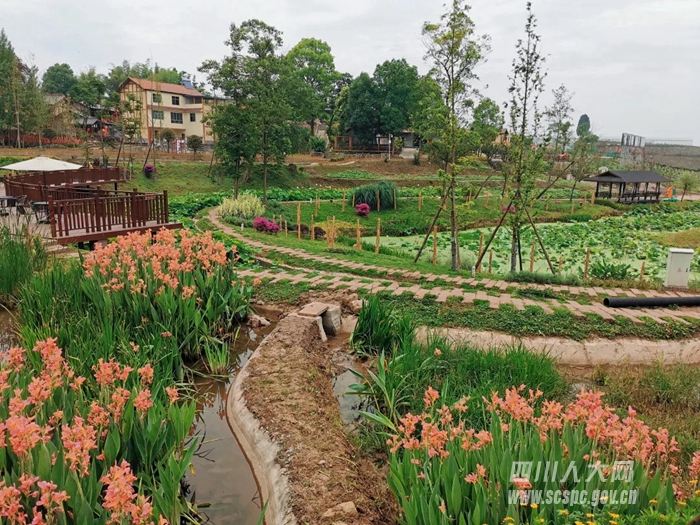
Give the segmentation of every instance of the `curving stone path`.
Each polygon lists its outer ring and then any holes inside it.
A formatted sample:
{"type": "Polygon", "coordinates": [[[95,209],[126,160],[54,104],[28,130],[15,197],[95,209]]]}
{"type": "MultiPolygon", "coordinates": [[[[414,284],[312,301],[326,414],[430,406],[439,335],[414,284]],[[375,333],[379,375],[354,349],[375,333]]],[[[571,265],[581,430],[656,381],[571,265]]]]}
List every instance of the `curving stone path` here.
{"type": "Polygon", "coordinates": [[[301,250],[260,242],[241,235],[236,229],[220,221],[215,208],[207,216],[221,231],[255,248],[272,250],[295,257],[357,270],[386,271],[391,277],[378,279],[364,278],[357,275],[297,268],[293,271],[253,270],[243,270],[239,272],[241,276],[263,279],[273,283],[283,281],[293,283],[307,283],[313,287],[326,287],[330,289],[347,289],[351,291],[365,290],[371,293],[389,292],[397,296],[408,293],[419,300],[430,294],[436,297],[436,302],[445,303],[450,298],[462,303],[472,303],[476,301],[488,301],[490,309],[498,309],[502,305],[509,304],[522,311],[527,307],[538,307],[550,315],[557,309],[566,309],[575,316],[582,318],[594,313],[607,321],[614,321],[620,318],[626,318],[636,324],[643,324],[645,318],[661,324],[667,324],[666,318],[687,324],[687,318],[700,320],[700,308],[684,308],[680,311],[666,308],[644,309],[608,309],[598,302],[586,304],[573,300],[537,299],[514,297],[505,291],[509,289],[551,290],[582,299],[597,299],[599,295],[614,297],[622,296],[635,297],[684,297],[692,294],[671,291],[610,289],[594,287],[550,286],[535,284],[527,285],[494,279],[480,279],[430,274],[341,260],[314,254],[301,250]],[[412,281],[423,278],[429,284],[439,279],[453,285],[453,288],[438,287],[426,288],[420,284],[409,286],[392,279],[399,277],[412,281]]]}

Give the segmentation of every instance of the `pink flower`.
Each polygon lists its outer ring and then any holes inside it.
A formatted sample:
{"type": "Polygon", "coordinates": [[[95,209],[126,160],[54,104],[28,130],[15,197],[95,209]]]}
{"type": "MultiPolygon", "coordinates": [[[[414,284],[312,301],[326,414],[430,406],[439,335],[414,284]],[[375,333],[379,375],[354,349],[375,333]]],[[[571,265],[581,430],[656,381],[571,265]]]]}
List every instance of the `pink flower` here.
{"type": "Polygon", "coordinates": [[[179,394],[177,388],[171,387],[166,387],[165,389],[168,396],[171,404],[175,403],[179,398],[179,394]]]}
{"type": "Polygon", "coordinates": [[[62,439],[65,450],[65,458],[68,463],[70,470],[77,471],[84,476],[88,475],[90,462],[90,450],[97,449],[96,436],[96,431],[93,426],[84,424],[84,419],[80,417],[74,417],[72,426],[66,425],[62,425],[62,439]]]}
{"type": "Polygon", "coordinates": [[[151,398],[151,394],[149,389],[145,389],[138,393],[138,394],[134,400],[134,406],[142,417],[143,417],[150,407],[151,408],[153,406],[153,402],[151,398]]]}
{"type": "Polygon", "coordinates": [[[436,400],[440,397],[439,393],[430,386],[429,386],[425,393],[424,398],[424,402],[427,409],[432,406],[436,400]]]}
{"type": "Polygon", "coordinates": [[[141,382],[145,385],[150,385],[154,378],[154,371],[150,364],[147,364],[137,370],[141,378],[141,382]]]}

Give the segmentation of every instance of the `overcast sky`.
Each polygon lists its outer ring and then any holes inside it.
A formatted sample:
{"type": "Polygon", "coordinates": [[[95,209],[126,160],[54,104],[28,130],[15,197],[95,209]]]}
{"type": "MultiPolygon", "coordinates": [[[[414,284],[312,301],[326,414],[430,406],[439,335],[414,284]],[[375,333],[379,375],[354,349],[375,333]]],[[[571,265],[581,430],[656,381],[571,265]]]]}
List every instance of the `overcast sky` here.
{"type": "MultiPolygon", "coordinates": [[[[443,10],[442,0],[209,0],[203,3],[189,0],[123,0],[116,2],[77,0],[0,0],[0,21],[20,56],[32,59],[41,70],[56,62],[68,62],[77,73],[93,65],[102,72],[125,59],[144,62],[148,57],[162,65],[195,73],[202,60],[223,57],[229,24],[257,17],[283,31],[286,50],[305,37],[316,37],[331,44],[338,70],[351,73],[371,72],[379,61],[402,57],[427,72],[420,32],[423,21],[437,21],[443,10]]],[[[652,137],[693,139],[695,145],[700,145],[700,0],[533,0],[549,74],[547,81],[548,92],[563,83],[576,94],[573,103],[577,116],[584,112],[590,115],[594,131],[605,137],[617,137],[625,132],[652,137]]],[[[501,103],[507,98],[508,76],[516,42],[523,33],[526,0],[473,0],[472,16],[478,31],[492,36],[492,49],[487,62],[479,68],[483,93],[501,103]]]]}

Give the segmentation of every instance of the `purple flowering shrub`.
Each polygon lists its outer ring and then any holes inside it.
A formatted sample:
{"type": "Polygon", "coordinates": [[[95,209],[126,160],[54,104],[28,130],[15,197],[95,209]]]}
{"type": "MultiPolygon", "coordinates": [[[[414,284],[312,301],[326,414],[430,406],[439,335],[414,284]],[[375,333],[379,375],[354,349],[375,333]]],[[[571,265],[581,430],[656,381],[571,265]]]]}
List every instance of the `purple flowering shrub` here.
{"type": "Polygon", "coordinates": [[[271,234],[277,234],[280,230],[280,226],[275,222],[268,219],[260,216],[255,218],[253,222],[253,226],[256,231],[263,232],[271,234]]]}
{"type": "Polygon", "coordinates": [[[361,203],[361,204],[356,205],[355,210],[356,208],[356,214],[361,217],[368,217],[370,213],[370,209],[369,205],[365,203],[361,203]]]}

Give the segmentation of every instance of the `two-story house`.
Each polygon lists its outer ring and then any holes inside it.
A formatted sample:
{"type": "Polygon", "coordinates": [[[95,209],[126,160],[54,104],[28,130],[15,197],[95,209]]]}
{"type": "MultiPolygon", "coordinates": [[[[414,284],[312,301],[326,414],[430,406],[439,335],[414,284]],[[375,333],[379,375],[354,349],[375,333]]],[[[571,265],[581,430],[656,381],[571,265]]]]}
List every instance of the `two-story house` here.
{"type": "Polygon", "coordinates": [[[148,141],[159,140],[159,134],[164,129],[170,129],[174,131],[177,139],[183,139],[191,135],[197,135],[204,139],[208,134],[202,121],[204,108],[204,96],[192,86],[189,81],[185,81],[180,85],[135,78],[128,78],[118,88],[121,101],[127,101],[131,95],[139,102],[141,107],[137,115],[141,122],[140,129],[141,138],[148,141]]]}

